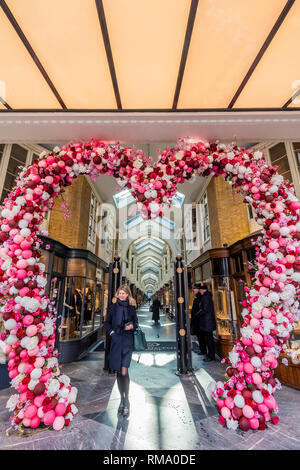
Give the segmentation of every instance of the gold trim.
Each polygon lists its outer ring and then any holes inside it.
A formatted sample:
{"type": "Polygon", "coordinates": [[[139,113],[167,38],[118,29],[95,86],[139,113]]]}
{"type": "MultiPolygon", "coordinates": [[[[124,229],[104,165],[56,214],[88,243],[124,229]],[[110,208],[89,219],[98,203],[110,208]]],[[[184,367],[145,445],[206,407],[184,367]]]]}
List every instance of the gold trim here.
{"type": "Polygon", "coordinates": [[[184,329],[180,329],[179,332],[180,337],[181,336],[185,336],[186,332],[186,330],[184,329]]]}
{"type": "Polygon", "coordinates": [[[182,304],[183,302],[184,304],[184,298],[182,297],[178,297],[178,303],[182,304]]]}

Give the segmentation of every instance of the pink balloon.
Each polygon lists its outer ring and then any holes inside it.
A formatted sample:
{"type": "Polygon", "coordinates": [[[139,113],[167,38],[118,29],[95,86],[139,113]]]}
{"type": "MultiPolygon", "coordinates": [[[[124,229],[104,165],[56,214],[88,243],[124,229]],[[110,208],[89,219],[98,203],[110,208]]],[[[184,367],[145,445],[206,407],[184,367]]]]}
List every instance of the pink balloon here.
{"type": "Polygon", "coordinates": [[[37,347],[31,350],[28,350],[28,354],[30,357],[35,356],[39,353],[39,348],[37,345],[37,347]]]}
{"type": "Polygon", "coordinates": [[[218,398],[217,399],[217,404],[218,408],[223,408],[221,407],[225,406],[225,400],[218,398]]]}
{"type": "Polygon", "coordinates": [[[65,414],[66,410],[66,408],[67,408],[65,403],[58,403],[55,408],[55,412],[57,416],[63,416],[65,414]]]}
{"type": "Polygon", "coordinates": [[[28,363],[27,362],[24,366],[24,373],[26,374],[30,374],[34,368],[34,366],[32,364],[28,363]]]}
{"type": "Polygon", "coordinates": [[[254,418],[250,418],[249,421],[251,429],[255,429],[254,430],[259,428],[259,421],[258,419],[253,417],[254,418]]]}
{"type": "Polygon", "coordinates": [[[26,269],[28,266],[28,262],[24,259],[20,260],[16,263],[17,268],[20,270],[26,269]]]}
{"type": "Polygon", "coordinates": [[[26,427],[30,427],[31,420],[32,419],[28,418],[25,417],[22,421],[23,426],[26,427]]]}
{"type": "Polygon", "coordinates": [[[44,424],[47,426],[52,425],[55,419],[55,413],[52,409],[44,414],[44,424]]]}
{"type": "Polygon", "coordinates": [[[36,416],[32,418],[30,422],[30,427],[34,429],[35,429],[36,427],[37,429],[40,424],[40,418],[37,416],[36,416]]]}
{"type": "Polygon", "coordinates": [[[64,427],[65,421],[64,417],[62,416],[57,416],[54,421],[53,424],[53,428],[55,431],[59,431],[60,430],[64,427]]]}
{"type": "Polygon", "coordinates": [[[41,407],[43,402],[45,398],[45,396],[43,395],[39,395],[41,396],[36,396],[34,399],[34,405],[38,408],[40,408],[41,407]]]}
{"type": "Polygon", "coordinates": [[[258,373],[253,373],[252,376],[254,384],[258,385],[262,383],[262,378],[260,374],[258,373]]]}
{"type": "Polygon", "coordinates": [[[17,272],[17,279],[25,279],[27,275],[27,272],[23,269],[19,269],[17,272]]]}
{"type": "Polygon", "coordinates": [[[230,418],[231,414],[230,409],[225,406],[221,409],[221,415],[226,419],[230,418]]]}
{"type": "Polygon", "coordinates": [[[249,338],[242,337],[241,340],[242,341],[244,345],[248,346],[252,345],[252,340],[249,338]]]}
{"type": "Polygon", "coordinates": [[[253,333],[252,337],[251,338],[253,342],[254,343],[259,345],[260,344],[263,342],[263,336],[258,333],[253,333]]]}
{"type": "Polygon", "coordinates": [[[24,250],[22,253],[22,258],[26,260],[27,259],[31,258],[32,256],[32,251],[30,250],[24,250]]]}
{"type": "Polygon", "coordinates": [[[34,405],[29,405],[26,409],[24,413],[24,415],[26,418],[30,418],[30,419],[34,417],[35,415],[36,417],[37,411],[37,407],[34,405]]]}
{"type": "Polygon", "coordinates": [[[29,315],[25,315],[23,318],[23,323],[25,326],[29,326],[33,323],[34,319],[34,317],[33,316],[28,314],[29,315]]]}
{"type": "Polygon", "coordinates": [[[30,337],[32,337],[36,335],[38,331],[37,326],[35,325],[31,325],[26,328],[26,335],[30,337]]]}
{"type": "Polygon", "coordinates": [[[254,412],[252,408],[248,405],[245,405],[242,410],[244,416],[248,418],[248,419],[253,417],[254,416],[254,412]]]}
{"type": "Polygon", "coordinates": [[[40,368],[44,365],[45,361],[45,358],[43,357],[37,357],[36,361],[35,361],[34,365],[36,368],[40,368]]]}
{"type": "Polygon", "coordinates": [[[247,363],[245,363],[244,366],[244,370],[247,374],[251,374],[253,373],[255,369],[253,365],[249,362],[247,363]]]}

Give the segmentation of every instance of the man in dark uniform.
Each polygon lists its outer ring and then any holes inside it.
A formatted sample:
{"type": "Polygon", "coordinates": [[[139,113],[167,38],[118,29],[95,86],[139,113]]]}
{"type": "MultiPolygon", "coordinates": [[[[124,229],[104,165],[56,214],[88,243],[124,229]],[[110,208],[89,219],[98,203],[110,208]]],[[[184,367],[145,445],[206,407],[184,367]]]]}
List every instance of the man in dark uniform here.
{"type": "Polygon", "coordinates": [[[201,289],[201,284],[194,284],[193,288],[194,298],[191,313],[191,334],[197,336],[199,344],[199,353],[197,354],[203,355],[201,354],[206,354],[206,350],[202,351],[200,344],[199,337],[200,331],[198,325],[198,320],[196,316],[196,315],[199,310],[199,306],[201,298],[200,287],[201,289]]]}
{"type": "Polygon", "coordinates": [[[215,360],[215,347],[213,335],[213,331],[216,330],[216,323],[214,307],[212,296],[211,292],[208,291],[207,287],[204,283],[199,289],[201,295],[198,312],[196,312],[197,326],[199,331],[198,338],[200,350],[202,354],[206,354],[205,362],[215,360]]]}

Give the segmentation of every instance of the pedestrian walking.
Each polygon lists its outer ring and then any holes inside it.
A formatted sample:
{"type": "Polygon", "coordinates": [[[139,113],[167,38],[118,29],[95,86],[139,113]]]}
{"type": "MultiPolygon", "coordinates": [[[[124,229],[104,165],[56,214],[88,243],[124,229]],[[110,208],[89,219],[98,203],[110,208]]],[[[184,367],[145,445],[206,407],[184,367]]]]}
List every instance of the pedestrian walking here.
{"type": "Polygon", "coordinates": [[[129,388],[130,380],[128,372],[131,361],[133,349],[133,332],[138,328],[138,320],[136,312],[136,303],[132,296],[129,286],[125,285],[121,285],[116,292],[116,296],[112,299],[112,303],[109,308],[108,315],[105,324],[107,334],[111,336],[111,341],[109,361],[109,368],[117,372],[117,381],[118,387],[121,397],[121,401],[118,410],[118,414],[122,414],[125,418],[129,417],[129,410],[130,406],[129,399],[129,388]]]}
{"type": "Polygon", "coordinates": [[[155,324],[159,324],[158,323],[160,319],[160,312],[161,304],[157,296],[156,296],[153,301],[152,308],[152,320],[155,321],[155,324]]]}

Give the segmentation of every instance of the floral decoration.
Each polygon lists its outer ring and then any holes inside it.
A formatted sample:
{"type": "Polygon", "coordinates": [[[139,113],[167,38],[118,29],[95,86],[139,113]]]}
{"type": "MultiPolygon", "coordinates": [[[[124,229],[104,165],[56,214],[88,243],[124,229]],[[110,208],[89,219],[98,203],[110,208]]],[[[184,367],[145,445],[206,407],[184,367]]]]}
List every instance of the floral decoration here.
{"type": "Polygon", "coordinates": [[[256,271],[251,288],[246,288],[241,335],[230,354],[224,382],[213,384],[211,391],[220,413],[219,422],[230,429],[264,429],[266,422],[278,423],[278,406],[274,397],[275,389],[280,387],[273,377],[280,353],[285,351],[285,344],[299,315],[298,306],[300,270],[300,239],[299,204],[292,185],[276,172],[276,168],[268,164],[259,150],[253,153],[233,145],[214,143],[180,141],[177,147],[164,149],[154,164],[139,150],[93,139],[89,142],[70,142],[67,146],[54,148],[49,154],[44,152],[28,167],[21,170],[15,189],[9,194],[1,208],[0,229],[0,312],[4,321],[4,331],[1,336],[1,344],[9,359],[8,365],[11,385],[18,393],[10,397],[6,406],[13,414],[10,419],[13,427],[37,428],[41,423],[58,431],[68,425],[78,411],[75,405],[77,389],[71,386],[69,377],[61,373],[55,347],[56,314],[45,290],[46,283],[38,229],[47,211],[52,209],[56,197],[80,175],[85,174],[94,179],[104,174],[113,175],[121,187],[127,187],[132,193],[143,216],[150,219],[163,214],[164,204],[170,205],[178,185],[197,176],[221,176],[244,197],[244,201],[251,204],[264,234],[256,249],[256,271]]]}

